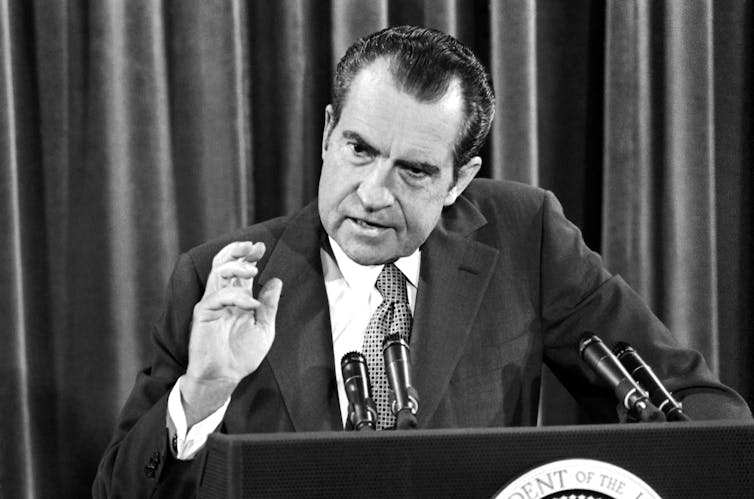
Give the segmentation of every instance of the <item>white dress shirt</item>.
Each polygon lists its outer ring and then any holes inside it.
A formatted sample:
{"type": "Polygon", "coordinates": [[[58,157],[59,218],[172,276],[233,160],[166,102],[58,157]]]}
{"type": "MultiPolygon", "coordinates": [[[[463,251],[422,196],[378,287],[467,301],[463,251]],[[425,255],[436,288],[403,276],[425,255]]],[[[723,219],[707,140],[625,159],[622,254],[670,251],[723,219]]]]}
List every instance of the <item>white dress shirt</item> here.
{"type": "MultiPolygon", "coordinates": [[[[332,238],[328,237],[334,258],[324,249],[320,250],[331,321],[333,351],[341,417],[344,425],[348,416],[348,402],[346,397],[340,364],[343,355],[352,351],[362,351],[363,338],[370,318],[382,301],[382,297],[375,286],[376,280],[384,265],[364,266],[352,261],[332,238]]],[[[172,451],[176,458],[183,460],[192,459],[204,445],[209,434],[213,432],[223,419],[230,398],[218,409],[204,420],[188,429],[180,394],[181,377],[172,389],[168,399],[168,426],[172,451]]],[[[407,279],[407,291],[410,309],[414,314],[421,259],[421,255],[418,250],[411,255],[398,259],[395,263],[407,279]]]]}
{"type": "MultiPolygon", "coordinates": [[[[362,352],[364,335],[371,316],[384,299],[374,285],[384,265],[364,266],[352,262],[333,239],[329,237],[335,260],[324,250],[321,251],[325,283],[329,305],[337,386],[342,419],[345,425],[348,413],[348,403],[345,392],[340,362],[345,353],[355,351],[362,352]]],[[[406,278],[409,304],[412,314],[414,310],[419,276],[421,256],[418,250],[411,255],[398,259],[395,264],[406,278]]]]}

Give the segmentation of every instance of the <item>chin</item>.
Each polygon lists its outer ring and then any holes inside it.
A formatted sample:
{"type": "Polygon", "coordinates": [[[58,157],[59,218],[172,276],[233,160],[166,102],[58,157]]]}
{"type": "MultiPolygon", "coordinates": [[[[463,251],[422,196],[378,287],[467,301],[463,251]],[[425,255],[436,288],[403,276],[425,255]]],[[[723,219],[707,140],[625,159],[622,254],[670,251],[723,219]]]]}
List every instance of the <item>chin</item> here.
{"type": "Polygon", "coordinates": [[[353,261],[363,266],[378,265],[389,263],[395,261],[399,257],[389,257],[380,255],[368,254],[357,253],[354,255],[348,255],[353,261]]]}
{"type": "Polygon", "coordinates": [[[362,248],[363,247],[344,249],[344,251],[349,258],[360,265],[379,265],[392,262],[399,258],[399,256],[395,256],[390,252],[385,252],[375,251],[375,248],[371,247],[362,248]]]}

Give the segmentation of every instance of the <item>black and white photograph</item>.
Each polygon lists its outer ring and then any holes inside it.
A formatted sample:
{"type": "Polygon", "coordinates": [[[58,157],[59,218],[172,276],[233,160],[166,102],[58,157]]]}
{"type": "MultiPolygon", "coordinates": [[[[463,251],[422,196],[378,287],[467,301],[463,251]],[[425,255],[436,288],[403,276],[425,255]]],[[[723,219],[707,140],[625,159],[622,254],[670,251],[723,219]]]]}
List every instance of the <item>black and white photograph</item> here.
{"type": "Polygon", "coordinates": [[[750,0],[0,0],[0,338],[0,498],[45,498],[468,497],[514,499],[618,499],[751,497],[754,493],[754,220],[754,3],[750,0]]]}

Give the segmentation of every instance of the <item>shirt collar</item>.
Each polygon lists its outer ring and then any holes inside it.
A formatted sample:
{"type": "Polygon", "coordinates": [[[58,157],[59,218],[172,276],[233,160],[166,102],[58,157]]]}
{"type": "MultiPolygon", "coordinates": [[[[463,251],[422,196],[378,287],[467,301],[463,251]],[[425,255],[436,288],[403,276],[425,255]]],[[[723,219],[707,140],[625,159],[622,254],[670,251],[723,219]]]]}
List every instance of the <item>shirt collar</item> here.
{"type": "MultiPolygon", "coordinates": [[[[371,290],[378,277],[385,264],[375,265],[360,265],[349,258],[334,239],[328,235],[328,237],[336,263],[344,279],[352,289],[358,289],[367,285],[371,290]]],[[[421,258],[421,253],[418,249],[409,256],[399,258],[394,263],[399,270],[403,273],[410,285],[417,289],[419,277],[421,258]]]]}

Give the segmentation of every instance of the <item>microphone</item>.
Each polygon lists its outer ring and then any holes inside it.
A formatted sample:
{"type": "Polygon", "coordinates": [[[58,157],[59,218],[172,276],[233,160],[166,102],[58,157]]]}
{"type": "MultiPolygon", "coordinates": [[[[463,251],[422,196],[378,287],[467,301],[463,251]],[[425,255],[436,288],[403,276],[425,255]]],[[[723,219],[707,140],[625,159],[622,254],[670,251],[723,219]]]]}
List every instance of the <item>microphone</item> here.
{"type": "Polygon", "coordinates": [[[406,341],[400,338],[400,334],[391,334],[385,336],[383,343],[383,356],[385,364],[385,370],[390,389],[390,398],[391,410],[396,418],[395,429],[412,429],[417,427],[416,413],[418,409],[418,394],[412,383],[410,371],[410,350],[406,341]]]}
{"type": "Polygon", "coordinates": [[[616,396],[627,410],[640,421],[649,422],[665,421],[665,415],[653,405],[648,396],[641,388],[612,353],[597,336],[590,333],[584,333],[579,342],[579,355],[613,390],[616,396]]]}
{"type": "Polygon", "coordinates": [[[657,406],[665,415],[668,421],[688,421],[692,420],[682,412],[682,405],[677,401],[672,396],[652,370],[629,344],[624,342],[617,342],[614,346],[613,351],[619,360],[634,379],[643,387],[648,391],[649,397],[653,404],[657,406]]]}
{"type": "Polygon", "coordinates": [[[342,357],[341,365],[346,395],[349,402],[348,409],[348,420],[356,431],[368,430],[375,430],[378,416],[375,404],[371,396],[371,390],[366,360],[360,352],[349,352],[342,357]]]}

